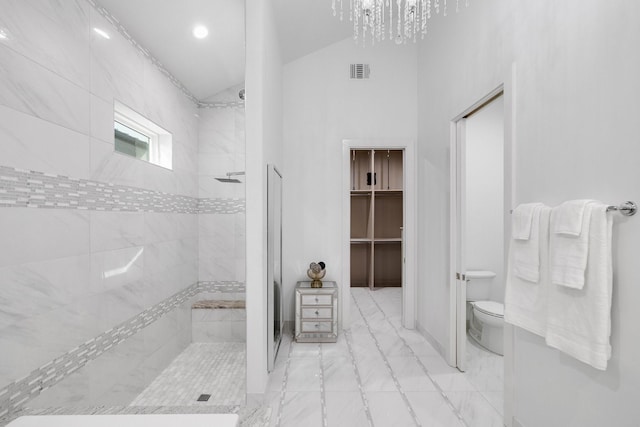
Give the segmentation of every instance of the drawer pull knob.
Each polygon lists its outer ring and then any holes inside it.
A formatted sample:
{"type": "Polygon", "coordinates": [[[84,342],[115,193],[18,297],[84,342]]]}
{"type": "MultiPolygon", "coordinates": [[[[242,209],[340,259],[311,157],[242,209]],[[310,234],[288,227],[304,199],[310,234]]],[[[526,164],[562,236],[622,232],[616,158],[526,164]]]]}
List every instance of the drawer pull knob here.
{"type": "Polygon", "coordinates": [[[316,329],[319,329],[320,328],[320,324],[315,324],[316,329]]]}
{"type": "Polygon", "coordinates": [[[317,309],[315,312],[316,315],[319,315],[319,311],[317,309]]]}
{"type": "Polygon", "coordinates": [[[315,297],[315,302],[319,302],[319,301],[318,297],[315,297]]]}

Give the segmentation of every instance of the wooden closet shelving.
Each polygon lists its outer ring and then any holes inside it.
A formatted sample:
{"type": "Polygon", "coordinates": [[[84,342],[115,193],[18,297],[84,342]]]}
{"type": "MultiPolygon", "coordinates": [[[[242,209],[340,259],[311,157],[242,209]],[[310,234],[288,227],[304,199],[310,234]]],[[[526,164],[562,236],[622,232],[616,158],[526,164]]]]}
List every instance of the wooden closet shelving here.
{"type": "Polygon", "coordinates": [[[372,287],[402,286],[402,237],[404,196],[403,195],[403,150],[377,149],[375,150],[352,150],[351,155],[351,287],[372,287]]]}

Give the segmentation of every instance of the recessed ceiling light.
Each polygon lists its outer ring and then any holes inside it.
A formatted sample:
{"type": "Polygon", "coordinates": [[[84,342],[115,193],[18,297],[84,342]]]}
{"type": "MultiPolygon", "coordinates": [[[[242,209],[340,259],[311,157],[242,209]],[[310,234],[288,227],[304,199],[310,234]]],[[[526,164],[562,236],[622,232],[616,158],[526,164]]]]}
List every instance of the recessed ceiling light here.
{"type": "Polygon", "coordinates": [[[196,25],[193,29],[193,36],[199,39],[202,39],[208,36],[208,30],[205,26],[201,25],[196,25]]]}
{"type": "Polygon", "coordinates": [[[110,35],[105,31],[101,29],[97,28],[93,28],[95,32],[101,36],[106,39],[110,39],[110,35]]]}

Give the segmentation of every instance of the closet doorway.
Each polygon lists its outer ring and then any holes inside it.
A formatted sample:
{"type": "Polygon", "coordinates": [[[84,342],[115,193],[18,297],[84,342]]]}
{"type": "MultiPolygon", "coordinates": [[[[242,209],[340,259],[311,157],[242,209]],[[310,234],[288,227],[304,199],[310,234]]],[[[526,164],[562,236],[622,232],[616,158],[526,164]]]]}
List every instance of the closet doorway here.
{"type": "Polygon", "coordinates": [[[351,235],[350,264],[351,268],[350,287],[367,287],[372,290],[383,287],[401,287],[403,271],[402,254],[402,241],[404,200],[403,195],[403,151],[388,149],[353,149],[351,153],[351,210],[350,221],[351,235]]]}
{"type": "Polygon", "coordinates": [[[341,321],[344,329],[349,325],[350,287],[366,287],[372,290],[383,287],[402,287],[402,323],[405,328],[413,329],[415,325],[415,191],[414,142],[410,140],[343,140],[343,257],[341,321]]]}

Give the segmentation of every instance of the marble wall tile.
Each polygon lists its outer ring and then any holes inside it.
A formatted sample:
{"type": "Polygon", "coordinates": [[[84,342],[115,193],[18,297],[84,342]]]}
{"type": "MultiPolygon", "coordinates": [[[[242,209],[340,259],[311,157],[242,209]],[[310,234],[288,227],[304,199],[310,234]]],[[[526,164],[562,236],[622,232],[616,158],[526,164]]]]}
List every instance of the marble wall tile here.
{"type": "Polygon", "coordinates": [[[144,277],[145,263],[147,247],[141,246],[132,246],[127,248],[91,253],[91,275],[92,277],[91,286],[95,293],[100,293],[119,288],[131,283],[140,282],[144,277]]]}
{"type": "Polygon", "coordinates": [[[91,95],[91,137],[104,142],[112,144],[114,143],[114,102],[108,102],[94,95],[91,95]]]}
{"type": "Polygon", "coordinates": [[[85,135],[26,113],[4,106],[0,106],[0,141],[2,141],[2,164],[18,168],[81,178],[88,178],[89,174],[90,138],[85,135]]]}
{"type": "Polygon", "coordinates": [[[169,241],[178,239],[181,235],[181,230],[175,214],[167,213],[146,212],[144,215],[144,225],[143,229],[144,233],[144,240],[145,244],[151,244],[169,241]]]}
{"type": "Polygon", "coordinates": [[[62,2],[50,0],[39,1],[7,0],[1,0],[0,7],[3,12],[0,18],[0,26],[8,32],[10,37],[3,41],[4,45],[27,57],[68,80],[88,90],[90,83],[90,67],[89,60],[90,38],[89,28],[90,18],[90,7],[88,3],[82,0],[73,0],[62,2]]]}
{"type": "Polygon", "coordinates": [[[115,152],[114,146],[113,142],[108,143],[92,138],[91,142],[90,179],[114,184],[125,185],[139,188],[143,188],[144,176],[143,164],[149,165],[147,163],[129,156],[115,152]]]}
{"type": "Polygon", "coordinates": [[[43,313],[37,316],[29,318],[5,328],[0,331],[0,348],[2,348],[2,363],[0,363],[0,388],[16,379],[23,377],[36,368],[41,366],[72,349],[100,332],[93,322],[88,321],[75,307],[68,305],[59,309],[43,313]]]}
{"type": "Polygon", "coordinates": [[[144,101],[144,93],[143,89],[145,57],[136,49],[106,20],[95,10],[91,9],[91,27],[103,29],[110,35],[110,39],[106,39],[91,31],[91,92],[109,103],[116,99],[138,112],[143,113],[144,101]]]}
{"type": "Polygon", "coordinates": [[[70,303],[81,296],[87,294],[90,290],[88,285],[90,281],[90,264],[88,255],[82,255],[39,262],[16,265],[0,268],[0,329],[40,314],[60,308],[70,303]]]}
{"type": "Polygon", "coordinates": [[[140,246],[144,244],[144,239],[146,220],[146,214],[139,212],[116,212],[90,211],[91,251],[95,253],[110,250],[121,249],[136,246],[140,246]]]}
{"type": "Polygon", "coordinates": [[[56,210],[21,208],[0,209],[0,234],[4,243],[0,246],[0,267],[87,254],[89,250],[89,212],[66,210],[56,210]]]}
{"type": "Polygon", "coordinates": [[[173,194],[176,194],[177,190],[177,182],[174,175],[174,171],[166,168],[136,159],[136,161],[142,163],[141,169],[143,170],[142,188],[173,194]]]}
{"type": "Polygon", "coordinates": [[[88,135],[90,130],[90,98],[88,93],[80,87],[27,58],[4,46],[0,45],[0,67],[3,77],[0,81],[0,104],[88,135]]]}
{"type": "Polygon", "coordinates": [[[201,120],[201,127],[199,133],[199,154],[217,155],[220,156],[228,155],[232,156],[236,154],[240,151],[244,152],[243,143],[239,143],[236,138],[238,136],[235,129],[217,129],[208,125],[206,121],[201,120]]]}

